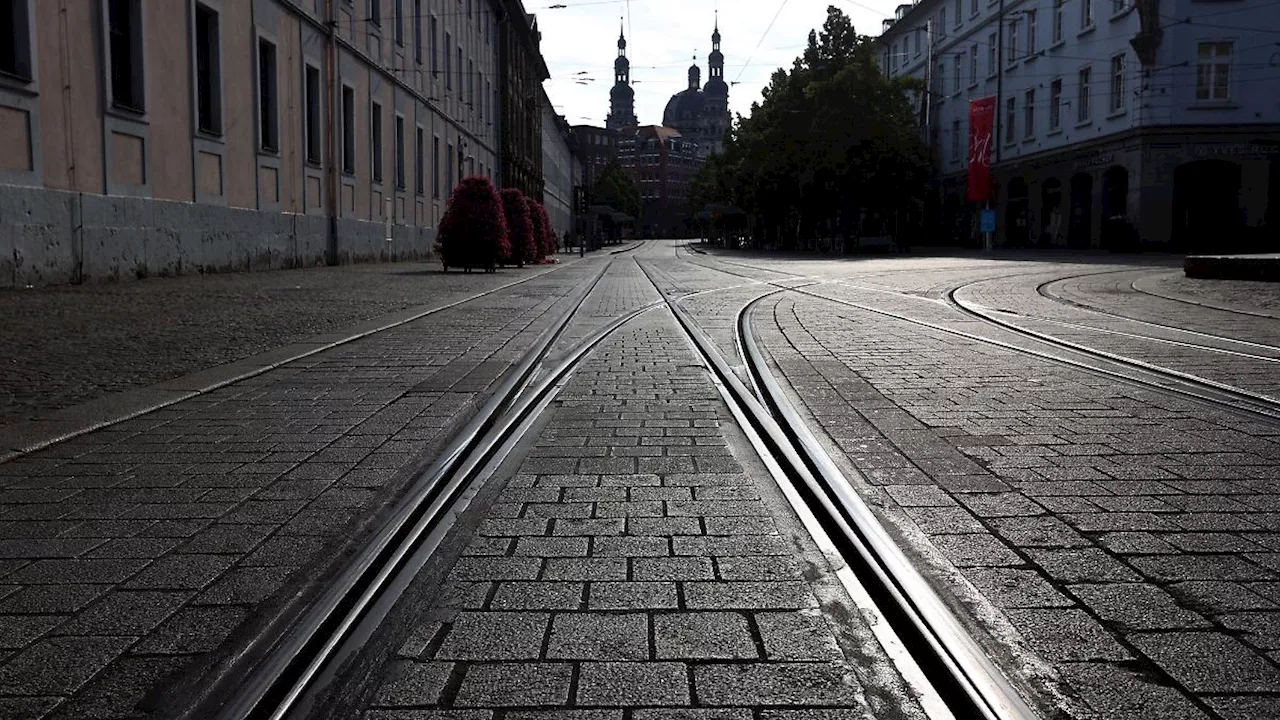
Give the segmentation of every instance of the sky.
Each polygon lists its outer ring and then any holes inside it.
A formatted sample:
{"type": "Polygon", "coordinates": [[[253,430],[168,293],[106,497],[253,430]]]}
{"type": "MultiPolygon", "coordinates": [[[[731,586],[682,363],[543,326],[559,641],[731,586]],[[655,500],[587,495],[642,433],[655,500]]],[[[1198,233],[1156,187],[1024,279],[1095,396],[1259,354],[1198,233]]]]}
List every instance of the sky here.
{"type": "Polygon", "coordinates": [[[708,78],[707,61],[717,8],[726,80],[731,83],[729,101],[731,113],[747,115],[776,68],[789,66],[803,50],[810,30],[820,28],[830,4],[838,7],[850,16],[859,34],[879,35],[882,20],[890,16],[901,0],[524,0],[526,11],[537,14],[542,37],[541,48],[552,78],[544,83],[555,109],[572,124],[603,124],[608,111],[620,23],[626,30],[638,119],[642,125],[661,124],[663,110],[671,95],[687,88],[687,72],[696,53],[703,83],[708,78]]]}

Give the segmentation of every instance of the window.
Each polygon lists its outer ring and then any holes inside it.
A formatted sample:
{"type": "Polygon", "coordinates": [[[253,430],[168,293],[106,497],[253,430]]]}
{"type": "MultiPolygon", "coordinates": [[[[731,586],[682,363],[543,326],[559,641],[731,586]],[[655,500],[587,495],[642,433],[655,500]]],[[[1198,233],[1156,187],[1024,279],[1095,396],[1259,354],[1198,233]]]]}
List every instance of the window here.
{"type": "Polygon", "coordinates": [[[1052,44],[1057,44],[1063,40],[1064,17],[1064,8],[1065,0],[1054,0],[1053,5],[1052,32],[1052,44]]]}
{"type": "Polygon", "coordinates": [[[1016,137],[1016,97],[1009,97],[1006,101],[1005,132],[1005,139],[1006,143],[1013,143],[1016,137]]]}
{"type": "Polygon", "coordinates": [[[307,64],[305,69],[304,98],[304,119],[306,160],[311,163],[320,163],[322,158],[321,103],[320,70],[316,67],[307,64]]]}
{"type": "Polygon", "coordinates": [[[939,10],[937,24],[935,34],[937,37],[942,38],[946,37],[946,8],[944,7],[939,10]]]}
{"type": "Polygon", "coordinates": [[[220,52],[219,21],[217,13],[200,4],[195,5],[196,81],[197,105],[197,127],[200,131],[214,135],[222,135],[222,122],[220,70],[220,52]]]}
{"type": "Polygon", "coordinates": [[[454,185],[453,177],[454,173],[454,155],[453,144],[447,144],[446,161],[446,169],[445,184],[451,195],[454,185]]]}
{"type": "Polygon", "coordinates": [[[416,64],[421,65],[423,58],[422,53],[423,49],[422,44],[422,4],[421,0],[414,0],[414,9],[412,21],[413,29],[414,58],[416,64]]]}
{"type": "Polygon", "coordinates": [[[396,45],[403,47],[404,43],[403,20],[403,0],[394,0],[394,16],[393,20],[394,24],[393,34],[396,45]]]}
{"type": "Polygon", "coordinates": [[[945,92],[946,83],[945,80],[945,66],[940,58],[936,67],[936,77],[934,81],[935,88],[934,92],[935,96],[933,99],[937,101],[944,99],[943,93],[945,92]]]}
{"type": "Polygon", "coordinates": [[[354,89],[348,86],[343,86],[342,91],[343,144],[342,155],[343,173],[354,174],[356,170],[356,158],[355,139],[356,135],[355,120],[355,106],[354,89]]]}
{"type": "Polygon", "coordinates": [[[381,23],[380,10],[380,0],[368,0],[367,10],[368,22],[373,25],[380,27],[381,23]]]}
{"type": "MultiPolygon", "coordinates": [[[[108,15],[108,25],[111,99],[113,106],[137,112],[144,112],[144,92],[142,45],[142,26],[140,0],[109,0],[107,9],[108,15]]],[[[0,11],[0,15],[7,16],[12,13],[0,11]]],[[[9,0],[8,4],[26,4],[9,0]]]]}
{"type": "Polygon", "coordinates": [[[960,160],[961,141],[960,128],[960,120],[952,120],[951,131],[951,159],[954,163],[960,160]]]}
{"type": "Polygon", "coordinates": [[[439,71],[438,23],[437,19],[434,15],[430,17],[429,38],[430,66],[433,76],[438,75],[439,71]]]}
{"type": "Polygon", "coordinates": [[[459,44],[456,48],[458,81],[457,89],[461,95],[464,89],[463,75],[464,71],[462,49],[459,44]]]}
{"type": "Polygon", "coordinates": [[[440,186],[439,182],[440,174],[440,140],[438,136],[433,136],[431,163],[432,170],[432,197],[436,199],[440,199],[440,186]]]}
{"type": "Polygon", "coordinates": [[[971,16],[975,16],[979,14],[980,7],[979,6],[979,0],[970,0],[970,12],[971,16]]]}
{"type": "Polygon", "coordinates": [[[1091,109],[1090,106],[1091,82],[1091,68],[1087,67],[1079,70],[1078,80],[1077,121],[1081,123],[1087,122],[1090,118],[1091,109]]]}
{"type": "Polygon", "coordinates": [[[888,66],[891,70],[899,64],[899,55],[897,42],[892,45],[890,57],[890,62],[888,66]]]}
{"type": "Polygon", "coordinates": [[[914,54],[918,56],[922,51],[922,47],[921,36],[923,32],[923,28],[917,28],[913,34],[913,40],[914,54]]]}
{"type": "Polygon", "coordinates": [[[1081,29],[1087,29],[1094,25],[1094,0],[1081,0],[1081,29]]]}
{"type": "Polygon", "coordinates": [[[467,104],[474,109],[475,105],[474,99],[475,79],[474,60],[469,58],[467,62],[467,75],[466,79],[467,97],[467,104]]]}
{"type": "Polygon", "coordinates": [[[383,165],[382,120],[382,109],[380,104],[376,102],[371,102],[370,113],[370,129],[372,164],[372,180],[376,183],[381,183],[383,176],[383,165]]]}
{"type": "Polygon", "coordinates": [[[452,38],[450,33],[446,31],[444,35],[445,40],[444,59],[444,70],[446,85],[446,89],[452,89],[452,73],[451,69],[452,47],[452,38]]]}
{"type": "Polygon", "coordinates": [[[414,168],[415,176],[415,193],[422,196],[425,192],[425,138],[424,129],[420,126],[416,127],[415,144],[415,164],[414,168]]]}
{"type": "Polygon", "coordinates": [[[1230,98],[1229,85],[1230,81],[1232,42],[1199,42],[1198,47],[1198,54],[1196,88],[1196,99],[1200,101],[1224,101],[1230,98]]]}
{"type": "Polygon", "coordinates": [[[1112,11],[1113,15],[1117,15],[1123,12],[1127,9],[1128,4],[1127,0],[1112,0],[1112,11]]]}
{"type": "Polygon", "coordinates": [[[958,29],[962,26],[963,0],[955,0],[953,13],[954,17],[954,27],[958,29]]]}
{"type": "Polygon", "coordinates": [[[997,71],[997,33],[993,32],[989,34],[988,47],[988,77],[992,77],[996,75],[997,71]]]}
{"type": "Polygon", "coordinates": [[[395,184],[397,189],[402,190],[406,189],[405,146],[405,139],[404,141],[405,127],[404,118],[398,114],[395,118],[394,154],[395,152],[395,184]]]}
{"type": "Polygon", "coordinates": [[[1020,23],[1016,18],[1009,21],[1009,33],[1007,62],[1011,64],[1015,63],[1018,58],[1019,50],[1019,29],[1020,23]]]}
{"type": "Polygon", "coordinates": [[[1110,112],[1115,113],[1122,112],[1125,108],[1125,55],[1121,53],[1111,58],[1110,87],[1110,112]]]}
{"type": "Polygon", "coordinates": [[[481,120],[483,120],[486,114],[488,99],[490,96],[490,81],[486,79],[484,82],[484,96],[482,97],[481,108],[481,120]]]}
{"type": "Polygon", "coordinates": [[[962,51],[955,54],[954,59],[954,72],[952,92],[955,93],[959,93],[961,89],[961,79],[964,53],[962,51]]]}
{"type": "Polygon", "coordinates": [[[979,47],[977,43],[974,43],[971,48],[969,59],[970,59],[970,79],[971,85],[976,85],[979,79],[978,64],[979,66],[979,47]]]}
{"type": "Polygon", "coordinates": [[[1024,130],[1023,134],[1024,138],[1030,138],[1034,136],[1035,132],[1035,89],[1030,89],[1025,92],[1024,103],[1024,130]]]}
{"type": "Polygon", "coordinates": [[[1049,128],[1050,132],[1060,130],[1061,126],[1061,111],[1062,79],[1056,79],[1051,82],[1050,88],[1049,109],[1049,128]]]}
{"type": "Polygon", "coordinates": [[[1026,36],[1026,50],[1025,54],[1029,57],[1035,54],[1037,49],[1037,10],[1027,10],[1025,13],[1027,25],[1026,36]]]}
{"type": "Polygon", "coordinates": [[[259,144],[261,150],[269,152],[279,152],[277,72],[276,45],[260,37],[258,44],[258,84],[259,144]]]}
{"type": "Polygon", "coordinates": [[[31,46],[28,1],[24,0],[3,0],[0,4],[0,74],[28,82],[32,79],[31,58],[31,46]]]}

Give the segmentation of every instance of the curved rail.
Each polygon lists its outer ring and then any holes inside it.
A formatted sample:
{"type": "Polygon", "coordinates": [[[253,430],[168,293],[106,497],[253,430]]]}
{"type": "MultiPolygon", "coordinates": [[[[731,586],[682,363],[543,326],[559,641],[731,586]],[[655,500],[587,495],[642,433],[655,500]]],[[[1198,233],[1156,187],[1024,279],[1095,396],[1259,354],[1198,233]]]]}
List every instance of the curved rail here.
{"type": "Polygon", "coordinates": [[[1259,312],[1229,307],[1212,303],[1204,302],[1162,293],[1155,292],[1149,289],[1138,287],[1138,282],[1145,278],[1137,278],[1130,283],[1130,288],[1139,293],[1172,301],[1216,310],[1229,313],[1265,318],[1275,320],[1280,320],[1280,316],[1271,313],[1259,312]]]}
{"type": "MultiPolygon", "coordinates": [[[[713,343],[671,296],[658,285],[643,264],[639,264],[726,392],[727,396],[756,431],[764,446],[756,449],[774,459],[798,489],[805,493],[824,527],[841,548],[843,556],[899,635],[911,641],[912,656],[957,718],[982,718],[988,720],[1029,720],[1039,717],[1013,688],[912,567],[814,439],[797,414],[783,411],[789,404],[772,405],[774,413],[765,407],[736,375],[713,343]]],[[[748,329],[742,340],[757,383],[765,390],[764,397],[771,400],[777,387],[771,375],[757,373],[761,358],[748,329]]]]}

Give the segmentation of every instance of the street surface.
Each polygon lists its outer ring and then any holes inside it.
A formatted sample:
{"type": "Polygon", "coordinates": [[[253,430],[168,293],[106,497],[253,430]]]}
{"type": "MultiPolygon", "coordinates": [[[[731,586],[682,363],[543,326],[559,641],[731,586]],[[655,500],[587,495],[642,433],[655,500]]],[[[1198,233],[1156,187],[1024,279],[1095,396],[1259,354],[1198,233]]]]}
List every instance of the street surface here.
{"type": "MultiPolygon", "coordinates": [[[[237,295],[262,301],[245,313],[258,325],[239,347],[231,317],[208,316],[215,340],[172,326],[138,331],[132,357],[75,299],[77,290],[7,295],[6,362],[23,366],[5,422],[208,367],[407,308],[493,292],[0,463],[0,718],[165,718],[227,699],[245,671],[346,566],[409,487],[539,339],[603,271],[547,357],[554,364],[619,317],[648,308],[599,341],[470,500],[435,553],[381,625],[305,707],[313,718],[496,720],[825,720],[946,717],[912,660],[810,522],[810,511],[774,476],[658,291],[678,300],[732,368],[748,380],[736,330],[742,308],[777,380],[831,457],[939,597],[1042,718],[1263,719],[1280,717],[1280,291],[1276,284],[1185,280],[1172,256],[1021,254],[831,258],[727,252],[676,241],[649,241],[625,253],[600,252],[557,268],[462,276],[365,268],[231,276],[225,283],[294,283],[316,302],[276,301],[261,285],[237,295]],[[128,357],[155,359],[128,379],[116,377],[128,357]],[[64,349],[43,364],[31,360],[54,336],[64,349]]],[[[128,285],[129,310],[173,305],[176,279],[128,285]]],[[[190,308],[219,307],[220,295],[191,293],[190,308]]]]}

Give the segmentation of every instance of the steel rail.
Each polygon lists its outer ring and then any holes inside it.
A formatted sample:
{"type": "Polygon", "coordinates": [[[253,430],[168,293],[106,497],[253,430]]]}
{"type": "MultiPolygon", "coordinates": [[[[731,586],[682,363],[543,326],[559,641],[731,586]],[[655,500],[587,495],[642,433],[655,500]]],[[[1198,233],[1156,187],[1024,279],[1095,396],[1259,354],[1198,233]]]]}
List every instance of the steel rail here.
{"type": "Polygon", "coordinates": [[[1130,282],[1130,289],[1138,293],[1171,301],[1220,311],[1229,313],[1263,318],[1273,320],[1280,320],[1280,316],[1268,313],[1228,307],[1211,303],[1156,292],[1138,287],[1138,282],[1151,275],[1137,278],[1130,282]]]}
{"type": "MultiPolygon", "coordinates": [[[[913,657],[958,718],[982,718],[986,720],[1032,720],[1040,717],[1013,688],[912,567],[842,476],[835,486],[829,473],[840,474],[825,454],[810,456],[820,446],[806,444],[794,432],[804,424],[797,416],[779,418],[791,427],[791,435],[736,375],[710,339],[671,295],[661,288],[643,264],[637,262],[734,403],[762,439],[766,451],[816,506],[815,513],[842,550],[844,559],[867,588],[898,635],[911,640],[913,657]]],[[[768,383],[766,378],[757,377],[757,382],[768,383]]]]}
{"type": "MultiPolygon", "coordinates": [[[[1261,343],[1192,330],[1162,323],[1134,318],[1061,296],[1051,291],[1049,286],[1069,280],[1092,276],[1096,274],[1085,274],[1046,281],[1036,287],[1037,294],[1051,301],[1080,310],[1152,327],[1169,330],[1225,343],[1235,344],[1280,352],[1280,346],[1261,343]]],[[[1187,343],[1180,343],[1211,350],[1219,350],[1210,346],[1187,343]]],[[[1138,337],[1150,337],[1148,336],[1134,335],[1138,337]]],[[[1269,359],[1264,356],[1253,356],[1269,359]]],[[[1149,339],[1160,340],[1158,337],[1149,339]]]]}
{"type": "Polygon", "coordinates": [[[428,511],[438,506],[437,500],[469,457],[484,448],[485,438],[532,377],[539,364],[612,265],[608,262],[575,298],[558,323],[547,329],[481,408],[446,447],[428,469],[419,475],[387,521],[285,635],[265,650],[266,657],[252,667],[239,669],[249,679],[221,708],[192,707],[186,717],[214,716],[222,720],[242,720],[285,717],[345,634],[350,631],[387,575],[389,561],[401,556],[404,543],[428,511]]]}
{"type": "MultiPolygon", "coordinates": [[[[701,267],[742,278],[752,279],[803,295],[907,322],[981,343],[999,347],[1125,382],[1140,387],[1164,392],[1209,403],[1243,415],[1263,418],[1271,422],[1280,421],[1280,404],[1268,398],[1261,401],[1230,386],[1219,388],[1193,376],[1179,377],[1176,372],[1154,366],[1144,367],[1120,356],[1110,357],[1081,349],[1068,347],[1000,324],[978,314],[977,318],[1020,336],[1099,360],[1119,365],[1167,380],[1163,382],[1126,373],[1052,353],[1021,346],[875,307],[815,293],[806,289],[781,285],[777,282],[755,278],[749,275],[686,260],[701,267]]],[[[951,306],[967,315],[971,314],[960,306],[950,302],[951,306]]]]}

